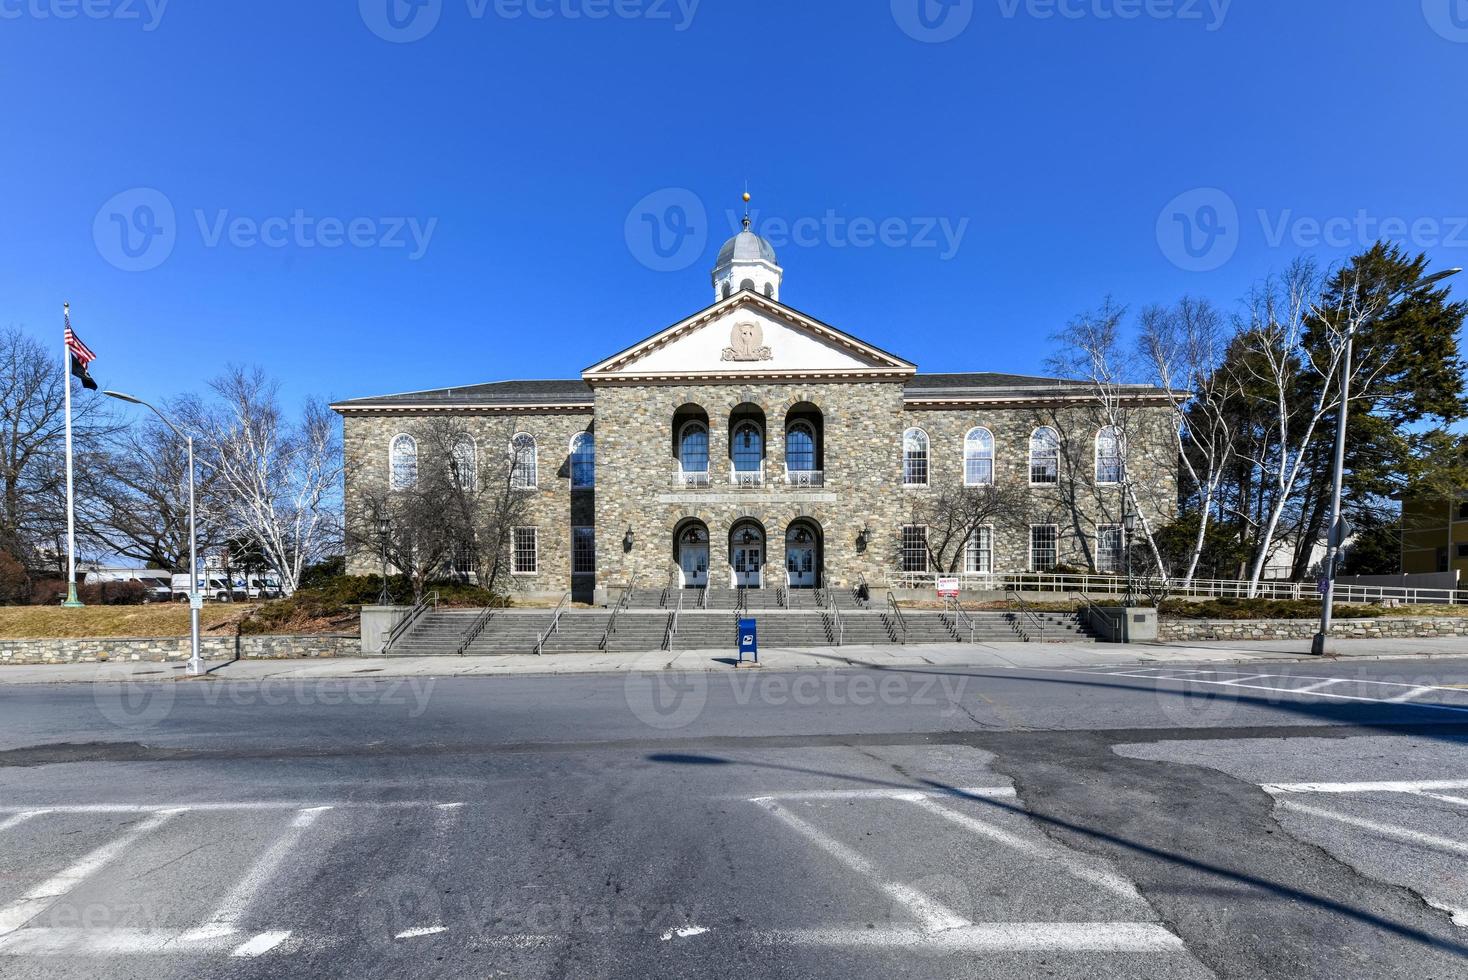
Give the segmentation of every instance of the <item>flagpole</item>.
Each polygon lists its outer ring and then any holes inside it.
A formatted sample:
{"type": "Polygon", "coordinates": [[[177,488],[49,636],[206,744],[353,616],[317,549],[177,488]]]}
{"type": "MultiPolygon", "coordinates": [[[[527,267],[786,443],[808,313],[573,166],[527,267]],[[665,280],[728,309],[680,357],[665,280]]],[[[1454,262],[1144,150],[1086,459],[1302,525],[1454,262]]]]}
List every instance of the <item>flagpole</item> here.
{"type": "MultiPolygon", "coordinates": [[[[76,587],[75,556],[72,421],[71,398],[71,352],[64,335],[63,346],[64,351],[63,374],[65,410],[66,500],[68,553],[68,595],[63,607],[78,608],[84,605],[78,598],[76,587]]],[[[64,322],[69,325],[69,302],[63,304],[64,322]]]]}

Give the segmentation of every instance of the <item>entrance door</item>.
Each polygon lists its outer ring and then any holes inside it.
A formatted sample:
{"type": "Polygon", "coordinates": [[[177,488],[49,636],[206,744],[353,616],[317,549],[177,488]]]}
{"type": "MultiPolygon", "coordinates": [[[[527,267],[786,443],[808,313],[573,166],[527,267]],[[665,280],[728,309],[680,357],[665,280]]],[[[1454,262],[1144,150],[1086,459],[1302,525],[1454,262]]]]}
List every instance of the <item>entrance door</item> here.
{"type": "Polygon", "coordinates": [[[680,565],[682,573],[682,584],[684,588],[703,588],[708,583],[708,563],[709,551],[707,545],[692,545],[684,544],[680,552],[680,565]]]}
{"type": "Polygon", "coordinates": [[[815,549],[810,545],[788,544],[786,563],[790,586],[794,588],[814,588],[816,584],[815,565],[814,559],[815,549]]]}
{"type": "Polygon", "coordinates": [[[758,545],[737,545],[733,551],[733,560],[734,582],[736,588],[761,588],[760,570],[762,557],[762,547],[758,545]]]}

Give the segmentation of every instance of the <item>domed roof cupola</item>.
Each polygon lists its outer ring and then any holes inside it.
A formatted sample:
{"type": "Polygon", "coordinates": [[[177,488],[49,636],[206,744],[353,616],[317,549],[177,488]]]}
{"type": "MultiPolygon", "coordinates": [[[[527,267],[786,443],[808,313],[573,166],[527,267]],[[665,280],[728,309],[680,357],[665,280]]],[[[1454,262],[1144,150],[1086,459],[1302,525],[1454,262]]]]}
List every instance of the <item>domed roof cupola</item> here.
{"type": "MultiPolygon", "coordinates": [[[[778,301],[783,272],[777,261],[776,252],[769,242],[750,230],[751,219],[746,207],[742,230],[726,242],[721,249],[712,275],[716,302],[726,298],[743,289],[748,289],[778,301]]],[[[750,196],[746,191],[744,199],[747,206],[750,200],[750,196]]]]}

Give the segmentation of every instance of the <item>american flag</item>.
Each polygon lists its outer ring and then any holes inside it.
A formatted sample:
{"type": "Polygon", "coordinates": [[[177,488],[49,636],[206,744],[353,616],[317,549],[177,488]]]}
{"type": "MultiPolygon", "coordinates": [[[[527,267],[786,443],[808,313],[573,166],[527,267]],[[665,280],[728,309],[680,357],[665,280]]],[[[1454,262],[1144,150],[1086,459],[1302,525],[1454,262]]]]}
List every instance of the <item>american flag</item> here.
{"type": "Polygon", "coordinates": [[[65,344],[72,357],[84,368],[96,359],[96,355],[83,343],[73,330],[70,323],[69,314],[64,316],[65,326],[65,344]]]}

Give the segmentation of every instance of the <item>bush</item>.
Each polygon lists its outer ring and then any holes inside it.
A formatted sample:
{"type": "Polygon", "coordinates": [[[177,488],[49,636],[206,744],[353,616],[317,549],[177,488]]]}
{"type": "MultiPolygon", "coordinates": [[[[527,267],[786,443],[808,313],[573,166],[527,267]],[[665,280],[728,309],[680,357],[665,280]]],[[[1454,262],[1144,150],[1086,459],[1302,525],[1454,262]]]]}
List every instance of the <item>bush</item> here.
{"type": "Polygon", "coordinates": [[[7,551],[0,550],[0,604],[22,604],[28,602],[32,593],[32,583],[22,563],[7,551]]]}
{"type": "MultiPolygon", "coordinates": [[[[287,632],[308,625],[336,624],[346,626],[357,618],[363,605],[375,605],[379,600],[382,581],[380,576],[340,576],[321,577],[315,586],[299,589],[291,596],[262,604],[240,623],[241,634],[261,634],[287,632]]],[[[457,607],[509,606],[508,596],[492,594],[475,586],[453,583],[430,584],[430,590],[439,592],[441,605],[457,607]]],[[[404,575],[389,578],[389,592],[401,602],[407,602],[412,593],[410,581],[404,575]]]]}
{"type": "MultiPolygon", "coordinates": [[[[1167,600],[1160,605],[1159,615],[1177,619],[1210,619],[1233,620],[1258,619],[1315,619],[1320,616],[1321,604],[1315,600],[1284,600],[1233,598],[1222,598],[1200,602],[1193,602],[1182,600],[1167,600]]],[[[1384,614],[1383,608],[1370,606],[1351,606],[1336,604],[1333,611],[1334,619],[1376,618],[1384,614]]]]}
{"type": "Polygon", "coordinates": [[[139,605],[145,601],[147,591],[142,583],[134,581],[106,582],[84,584],[78,587],[78,598],[87,605],[139,605]]]}

